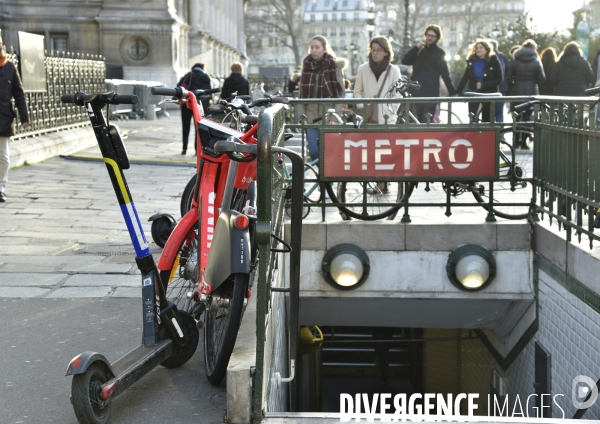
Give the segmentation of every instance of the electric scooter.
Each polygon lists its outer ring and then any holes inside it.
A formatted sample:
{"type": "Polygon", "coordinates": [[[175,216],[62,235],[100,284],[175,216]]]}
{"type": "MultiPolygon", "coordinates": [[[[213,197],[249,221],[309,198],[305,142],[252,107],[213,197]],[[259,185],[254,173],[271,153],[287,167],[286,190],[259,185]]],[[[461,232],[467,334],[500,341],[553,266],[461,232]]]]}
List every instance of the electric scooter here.
{"type": "Polygon", "coordinates": [[[173,303],[167,301],[165,284],[161,280],[157,267],[152,256],[123,172],[129,168],[129,162],[123,142],[116,127],[107,124],[102,112],[103,106],[111,104],[134,104],[138,102],[137,96],[109,93],[89,95],[79,91],[74,95],[61,96],[61,102],[85,107],[94,131],[136,253],[136,262],[142,276],[143,324],[141,345],[111,364],[102,354],[95,352],[83,352],[72,359],[65,374],[73,376],[70,400],[79,423],[106,423],[109,419],[112,400],[159,364],[169,368],[181,366],[192,357],[198,345],[199,335],[195,320],[186,312],[179,311],[173,303]]]}

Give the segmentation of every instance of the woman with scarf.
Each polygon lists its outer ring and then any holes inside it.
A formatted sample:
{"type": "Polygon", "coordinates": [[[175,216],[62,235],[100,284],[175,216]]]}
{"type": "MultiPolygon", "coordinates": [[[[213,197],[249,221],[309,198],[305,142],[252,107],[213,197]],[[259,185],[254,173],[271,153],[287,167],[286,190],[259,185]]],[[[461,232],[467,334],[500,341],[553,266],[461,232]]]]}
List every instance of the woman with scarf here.
{"type": "MultiPolygon", "coordinates": [[[[317,35],[310,40],[309,54],[304,58],[299,90],[301,99],[316,99],[341,98],[345,96],[343,72],[347,62],[343,59],[336,59],[332,52],[328,52],[328,43],[325,37],[317,35]]],[[[314,160],[319,157],[318,136],[319,132],[318,128],[306,128],[306,135],[310,158],[314,160]]],[[[321,105],[317,104],[308,104],[299,106],[300,115],[306,114],[307,123],[312,124],[315,118],[322,116],[321,105]]]]}
{"type": "MultiPolygon", "coordinates": [[[[484,40],[478,40],[472,47],[467,60],[467,67],[457,89],[458,93],[462,93],[466,85],[468,90],[480,93],[495,93],[499,92],[499,87],[503,79],[503,74],[502,67],[490,43],[484,40]]],[[[490,122],[490,102],[484,102],[481,117],[481,122],[490,122]]],[[[469,105],[469,112],[475,115],[479,107],[480,102],[471,102],[469,105]]]]}
{"type": "MultiPolygon", "coordinates": [[[[390,44],[387,38],[383,36],[376,36],[370,41],[369,48],[368,61],[359,66],[356,76],[354,91],[354,98],[376,98],[385,96],[390,86],[399,79],[401,75],[399,67],[390,63],[393,59],[393,52],[390,44]]],[[[397,116],[389,112],[391,105],[381,104],[375,104],[371,107],[376,112],[363,117],[373,123],[383,124],[386,123],[384,116],[386,114],[390,115],[387,121],[388,124],[395,124],[397,116]]],[[[400,95],[395,92],[394,98],[400,95]]]]}

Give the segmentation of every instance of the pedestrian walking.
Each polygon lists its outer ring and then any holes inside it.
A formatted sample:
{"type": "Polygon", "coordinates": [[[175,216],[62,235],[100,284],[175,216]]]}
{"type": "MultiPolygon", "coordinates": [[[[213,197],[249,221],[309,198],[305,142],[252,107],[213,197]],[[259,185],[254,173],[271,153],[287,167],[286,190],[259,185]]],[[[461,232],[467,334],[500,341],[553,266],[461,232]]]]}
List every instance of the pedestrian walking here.
{"type": "MultiPolygon", "coordinates": [[[[498,41],[493,39],[488,41],[492,46],[495,53],[502,67],[503,77],[501,85],[500,83],[499,92],[504,96],[508,96],[509,92],[508,85],[506,81],[506,73],[508,69],[510,62],[507,56],[498,50],[498,41]]],[[[506,102],[497,102],[495,108],[495,118],[496,122],[504,122],[504,110],[506,102]]]]}
{"type": "Polygon", "coordinates": [[[594,77],[596,81],[594,85],[599,87],[600,83],[600,50],[598,50],[594,59],[593,59],[591,64],[594,77]]]}
{"type": "Polygon", "coordinates": [[[580,43],[576,41],[571,41],[565,45],[557,63],[554,67],[550,78],[554,86],[554,95],[559,96],[584,96],[585,89],[596,81],[592,72],[591,66],[583,56],[580,43]]]}
{"type": "MultiPolygon", "coordinates": [[[[390,86],[400,78],[401,74],[400,70],[397,65],[390,64],[393,59],[393,52],[389,40],[384,36],[377,36],[371,39],[368,49],[369,51],[367,62],[359,66],[356,76],[354,90],[354,98],[379,98],[386,94],[390,86]]],[[[363,117],[371,123],[384,124],[396,124],[397,116],[394,112],[397,108],[399,104],[371,104],[367,110],[363,109],[363,117]],[[388,115],[387,121],[384,115],[388,115]]],[[[378,191],[382,193],[388,193],[387,182],[378,182],[376,186],[378,191]]],[[[394,90],[394,97],[400,96],[394,90]]]]}
{"type": "Polygon", "coordinates": [[[5,189],[8,179],[8,175],[10,163],[10,137],[14,135],[15,126],[14,125],[15,116],[11,102],[11,98],[15,100],[15,104],[19,112],[19,117],[23,128],[29,128],[29,123],[28,112],[24,92],[19,74],[13,63],[8,61],[8,57],[4,47],[2,39],[0,37],[0,202],[5,202],[7,198],[5,193],[5,189]]]}
{"type": "MultiPolygon", "coordinates": [[[[303,59],[302,73],[300,81],[300,99],[320,99],[341,98],[345,97],[344,80],[343,71],[347,64],[345,59],[336,58],[325,37],[321,35],[315,35],[309,43],[309,54],[303,59]]],[[[319,157],[318,138],[319,132],[317,128],[306,128],[306,135],[310,158],[314,160],[319,157]]],[[[312,123],[314,119],[322,115],[320,104],[299,105],[300,115],[305,114],[308,123],[312,123]]]]}
{"type": "Polygon", "coordinates": [[[540,52],[540,58],[544,72],[546,76],[546,80],[541,84],[539,86],[539,95],[553,95],[554,91],[554,87],[552,81],[550,77],[553,69],[557,61],[557,55],[556,50],[552,47],[548,47],[540,52]]]}
{"type": "MultiPolygon", "coordinates": [[[[484,40],[479,40],[472,46],[467,59],[467,67],[457,89],[458,93],[462,93],[466,86],[469,91],[474,91],[480,93],[498,93],[500,85],[504,77],[501,64],[495,53],[491,44],[484,40]]],[[[481,122],[490,122],[490,102],[484,102],[482,106],[482,111],[480,119],[481,122]]],[[[469,112],[476,116],[480,102],[469,102],[469,112]]]]}
{"type": "MultiPolygon", "coordinates": [[[[400,78],[401,75],[399,67],[390,63],[393,61],[393,53],[389,40],[383,36],[376,36],[370,41],[369,48],[368,61],[359,66],[356,76],[354,90],[354,98],[379,98],[386,94],[390,86],[400,78]]],[[[387,124],[395,124],[397,116],[389,111],[390,105],[384,104],[374,104],[370,106],[368,111],[363,111],[364,117],[368,122],[382,124],[386,123],[384,115],[389,114],[387,124]]],[[[394,92],[396,97],[398,94],[394,92]]]]}
{"type": "Polygon", "coordinates": [[[302,67],[300,66],[299,65],[291,76],[288,81],[288,93],[293,94],[293,92],[298,90],[299,89],[299,85],[302,72],[302,67]]]}
{"type": "MultiPolygon", "coordinates": [[[[205,66],[203,63],[197,63],[192,66],[192,70],[182,77],[176,86],[182,87],[188,90],[211,89],[210,78],[204,70],[205,66]]],[[[188,141],[193,113],[184,103],[181,107],[183,146],[181,154],[185,155],[187,151],[188,141]]],[[[204,110],[207,111],[209,104],[209,99],[201,101],[204,110]]],[[[194,139],[194,148],[197,149],[196,143],[194,139]]]]}
{"type": "Polygon", "coordinates": [[[230,76],[226,78],[223,84],[221,91],[221,99],[230,99],[235,91],[239,95],[250,95],[249,87],[249,83],[247,79],[243,76],[243,65],[235,61],[231,66],[231,72],[230,76]]]}
{"type": "Polygon", "coordinates": [[[546,77],[544,73],[543,67],[537,52],[537,44],[530,39],[525,41],[519,49],[515,51],[513,60],[510,64],[507,72],[506,79],[510,90],[510,94],[514,96],[527,96],[539,94],[539,85],[545,81],[546,77]]]}
{"type": "MultiPolygon", "coordinates": [[[[456,90],[451,80],[445,57],[445,52],[437,45],[442,39],[442,29],[437,25],[431,24],[424,31],[425,41],[419,41],[417,45],[407,52],[401,61],[405,65],[412,66],[412,70],[411,79],[420,83],[421,89],[410,91],[413,97],[440,97],[440,75],[448,90],[450,96],[456,95],[456,90]]],[[[425,122],[427,114],[435,115],[439,103],[422,103],[414,105],[417,119],[421,122],[425,122]]]]}

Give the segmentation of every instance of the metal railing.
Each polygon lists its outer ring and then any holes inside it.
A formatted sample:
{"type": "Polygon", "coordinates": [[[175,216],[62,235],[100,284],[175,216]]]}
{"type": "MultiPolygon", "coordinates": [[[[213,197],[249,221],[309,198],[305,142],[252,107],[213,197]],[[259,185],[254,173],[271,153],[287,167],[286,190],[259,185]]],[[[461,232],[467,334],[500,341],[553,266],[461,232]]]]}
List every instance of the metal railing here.
{"type": "Polygon", "coordinates": [[[303,180],[302,159],[295,153],[281,148],[283,142],[285,111],[282,105],[275,105],[261,113],[259,117],[257,167],[258,171],[257,182],[258,188],[256,238],[260,250],[258,271],[256,333],[257,337],[256,356],[256,366],[254,374],[252,408],[254,421],[259,423],[264,409],[277,409],[279,404],[287,406],[288,399],[294,399],[293,386],[280,388],[281,377],[290,375],[289,361],[294,359],[298,338],[299,284],[300,269],[301,233],[302,229],[301,210],[303,180]],[[292,206],[291,233],[289,245],[283,241],[283,212],[287,187],[284,178],[282,154],[287,155],[293,162],[293,185],[291,194],[292,206]],[[285,268],[290,270],[289,278],[281,278],[285,268]],[[282,281],[290,281],[290,286],[282,287],[282,281]],[[289,301],[285,300],[289,294],[289,301]]]}
{"type": "MultiPolygon", "coordinates": [[[[394,133],[480,131],[492,131],[496,133],[496,139],[499,140],[502,128],[516,126],[517,123],[505,123],[487,122],[469,123],[470,117],[467,113],[460,114],[456,109],[466,109],[464,103],[475,102],[490,102],[492,111],[499,100],[498,97],[484,98],[411,98],[381,99],[338,99],[331,101],[296,99],[290,102],[293,108],[291,124],[286,125],[290,130],[301,133],[303,145],[306,145],[305,129],[318,128],[321,140],[324,134],[337,132],[370,134],[383,133],[394,133]],[[356,109],[366,111],[371,104],[382,104],[394,110],[401,108],[406,111],[403,116],[408,117],[408,113],[416,104],[440,102],[442,107],[439,117],[430,116],[426,123],[416,123],[410,119],[391,124],[390,114],[385,117],[387,123],[381,124],[364,122],[360,129],[353,128],[352,124],[339,125],[330,123],[327,118],[327,110],[334,108],[343,121],[350,121],[356,109]],[[309,105],[319,108],[318,114],[323,118],[319,123],[306,122],[306,115],[301,112],[309,105]],[[442,123],[433,122],[434,118],[438,118],[442,123]]],[[[427,183],[426,191],[431,183],[469,183],[478,182],[485,183],[486,198],[491,206],[494,201],[494,187],[492,183],[504,179],[497,171],[494,176],[480,177],[465,177],[459,180],[455,177],[441,176],[427,176],[377,177],[369,178],[368,181],[375,182],[381,181],[427,183]]],[[[451,215],[454,207],[482,207],[482,202],[466,201],[463,197],[458,201],[447,189],[446,202],[411,202],[410,197],[399,203],[394,201],[377,203],[381,207],[444,207],[446,215],[451,215]]],[[[317,205],[310,205],[322,208],[322,219],[325,219],[325,208],[356,206],[370,206],[367,202],[342,203],[324,199],[317,205]]],[[[319,162],[319,182],[344,181],[323,177],[324,159],[319,162]]],[[[527,188],[531,193],[527,200],[528,204],[518,203],[526,208],[535,195],[531,185],[527,188]]],[[[523,102],[533,99],[532,97],[511,97],[510,101],[523,102]]],[[[324,143],[320,142],[320,158],[324,157],[324,143]]],[[[508,206],[512,203],[504,203],[496,201],[493,206],[508,206]]],[[[487,211],[487,220],[494,220],[493,215],[487,211]]],[[[408,223],[410,219],[405,211],[403,220],[408,223]]],[[[354,181],[364,181],[367,179],[358,177],[354,181]]]]}
{"type": "Polygon", "coordinates": [[[595,232],[594,223],[595,217],[600,205],[600,115],[597,107],[589,107],[596,102],[590,98],[573,98],[539,97],[543,104],[537,106],[537,119],[535,124],[537,145],[534,151],[534,181],[539,193],[538,211],[542,217],[547,215],[551,221],[558,220],[560,230],[565,230],[567,240],[571,241],[574,232],[577,236],[580,243],[584,234],[588,237],[590,248],[593,248],[593,240],[600,240],[600,234],[595,232]]]}
{"type": "MultiPolygon", "coordinates": [[[[79,126],[89,125],[89,120],[84,109],[76,106],[63,104],[60,100],[60,96],[67,93],[71,94],[78,91],[93,92],[102,92],[106,90],[105,82],[106,68],[103,56],[87,55],[52,51],[49,55],[46,51],[45,61],[47,88],[46,92],[26,92],[25,96],[29,114],[30,128],[24,129],[18,124],[13,140],[79,126]]],[[[19,61],[18,56],[11,51],[7,57],[18,69],[19,61]]]]}
{"type": "MultiPolygon", "coordinates": [[[[288,122],[287,129],[301,133],[303,146],[306,146],[305,130],[309,128],[319,129],[320,139],[328,132],[360,133],[454,131],[495,131],[498,138],[502,128],[512,128],[514,132],[518,126],[525,125],[534,129],[533,163],[525,178],[518,179],[528,186],[517,190],[530,190],[528,197],[532,219],[536,220],[538,213],[558,221],[561,228],[568,229],[566,239],[570,240],[574,232],[580,240],[583,234],[589,238],[591,248],[598,235],[594,230],[594,219],[600,204],[600,173],[595,166],[600,158],[600,113],[597,106],[588,110],[597,98],[583,97],[575,98],[539,97],[440,98],[362,99],[336,99],[331,101],[296,99],[291,101],[292,117],[288,122]],[[359,106],[366,110],[369,104],[398,105],[408,112],[416,103],[441,103],[440,123],[433,123],[433,117],[424,123],[415,124],[409,120],[393,124],[376,124],[365,122],[360,130],[348,125],[330,124],[327,119],[327,109],[335,109],[343,120],[350,119],[359,106]],[[466,112],[460,113],[461,103],[478,102],[490,102],[492,111],[498,101],[520,104],[537,99],[547,106],[537,105],[534,122],[496,123],[493,114],[489,123],[469,123],[470,116],[466,112]],[[323,118],[319,123],[306,122],[302,110],[308,105],[318,109],[318,114],[323,118]]],[[[444,207],[446,216],[451,215],[454,207],[482,207],[482,202],[460,202],[447,190],[446,202],[412,202],[410,197],[402,202],[379,203],[378,206],[399,206],[403,208],[403,222],[411,222],[407,212],[410,207],[444,207]]],[[[502,202],[501,196],[495,202],[495,185],[507,179],[497,174],[492,177],[481,179],[465,178],[464,182],[475,181],[485,183],[486,197],[494,207],[512,205],[502,202]]],[[[431,183],[437,182],[450,183],[453,178],[421,177],[405,176],[372,178],[367,180],[375,182],[382,181],[425,183],[427,191],[431,183]]],[[[323,198],[318,204],[306,202],[304,206],[321,207],[321,215],[324,220],[326,208],[352,206],[369,206],[369,203],[335,203],[323,198]]],[[[320,160],[318,180],[306,180],[319,183],[335,181],[322,176],[324,160],[320,160]]],[[[320,142],[320,158],[324,157],[324,143],[320,142]]],[[[515,150],[516,140],[509,140],[515,150]]],[[[364,181],[364,178],[356,177],[355,181],[364,181]]],[[[528,203],[514,203],[525,207],[528,203]]],[[[488,214],[488,220],[493,220],[487,208],[488,214]]]]}

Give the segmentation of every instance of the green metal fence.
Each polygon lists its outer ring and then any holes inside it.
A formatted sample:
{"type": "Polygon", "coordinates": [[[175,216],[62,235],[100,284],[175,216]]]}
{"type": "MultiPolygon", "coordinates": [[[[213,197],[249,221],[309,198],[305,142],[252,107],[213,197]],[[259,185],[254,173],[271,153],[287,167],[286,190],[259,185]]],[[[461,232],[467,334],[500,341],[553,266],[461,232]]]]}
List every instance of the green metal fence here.
{"type": "MultiPolygon", "coordinates": [[[[495,132],[498,149],[502,148],[511,163],[515,163],[525,156],[516,151],[511,129],[517,129],[517,122],[505,124],[494,122],[485,122],[469,123],[473,116],[468,114],[466,103],[471,102],[490,102],[492,111],[499,100],[498,96],[485,98],[449,98],[353,99],[341,99],[325,102],[318,100],[295,100],[291,102],[293,110],[291,121],[286,127],[301,136],[303,145],[306,145],[306,130],[310,128],[318,129],[321,139],[327,134],[336,132],[365,134],[386,133],[450,132],[467,131],[483,132],[488,131],[495,132]],[[387,113],[385,124],[364,122],[359,130],[351,122],[356,110],[367,110],[370,104],[382,104],[387,113]],[[439,115],[427,117],[427,123],[415,123],[408,115],[415,105],[421,103],[440,103],[441,109],[439,115]],[[317,114],[323,119],[317,123],[309,122],[304,111],[308,107],[319,110],[317,114]],[[334,109],[343,123],[337,123],[328,111],[334,109]],[[395,111],[400,116],[397,120],[390,117],[395,111]]],[[[442,183],[447,194],[445,202],[412,202],[409,196],[386,196],[375,199],[371,196],[365,195],[363,201],[345,202],[340,195],[329,196],[331,200],[323,198],[316,204],[307,202],[305,206],[320,207],[322,219],[325,219],[325,208],[338,207],[360,209],[360,205],[366,209],[376,201],[379,208],[403,207],[403,222],[410,222],[409,207],[445,207],[445,214],[450,216],[454,207],[483,207],[482,203],[487,203],[487,220],[492,222],[495,218],[491,212],[496,208],[504,208],[513,206],[528,210],[535,200],[535,193],[531,184],[531,170],[525,175],[509,175],[501,169],[506,160],[498,157],[494,166],[498,167],[494,175],[473,177],[469,176],[459,179],[450,176],[432,175],[427,177],[406,175],[391,177],[370,177],[369,182],[386,181],[411,184],[403,188],[409,192],[417,182],[426,185],[427,191],[432,183],[442,183]],[[477,190],[484,196],[475,195],[475,200],[468,196],[457,199],[457,194],[477,190]],[[500,185],[493,182],[502,183],[502,188],[495,196],[494,189],[500,185]],[[510,191],[516,186],[519,199],[516,201],[515,191],[510,191]]],[[[328,183],[340,181],[351,181],[351,178],[336,179],[323,177],[324,162],[331,159],[326,157],[318,163],[319,178],[306,179],[307,183],[320,182],[322,191],[331,192],[328,183]]],[[[532,100],[531,97],[510,97],[511,101],[519,103],[532,100]]],[[[320,158],[324,157],[325,143],[320,142],[320,158]]],[[[358,176],[354,181],[366,181],[358,176]]],[[[503,102],[508,98],[502,98],[503,102]]]]}
{"type": "Polygon", "coordinates": [[[289,398],[287,388],[280,390],[278,382],[274,378],[276,374],[286,377],[290,371],[287,366],[290,359],[294,359],[298,337],[298,320],[301,226],[302,176],[302,159],[295,153],[281,148],[283,141],[285,110],[280,104],[262,112],[259,118],[258,143],[258,197],[257,202],[258,212],[256,240],[259,245],[259,259],[257,296],[257,332],[256,365],[253,384],[253,417],[256,422],[260,421],[263,409],[268,405],[272,409],[278,409],[277,405],[287,405],[289,398]],[[291,238],[289,245],[283,241],[283,217],[284,197],[289,192],[285,190],[283,154],[287,154],[295,164],[292,178],[295,183],[290,197],[292,201],[291,238]],[[290,269],[289,278],[281,278],[285,269],[290,269]],[[282,287],[282,281],[290,281],[292,286],[282,287]]]}
{"type": "Polygon", "coordinates": [[[600,159],[600,115],[595,104],[597,100],[590,98],[572,98],[568,99],[552,97],[540,98],[541,104],[536,106],[538,111],[536,123],[536,147],[534,153],[534,180],[539,193],[537,208],[543,218],[547,215],[551,221],[557,220],[560,228],[566,230],[566,238],[570,242],[574,232],[577,236],[580,243],[583,235],[587,235],[591,249],[595,240],[600,240],[600,235],[594,227],[595,217],[600,206],[600,172],[598,168],[600,159]]]}

